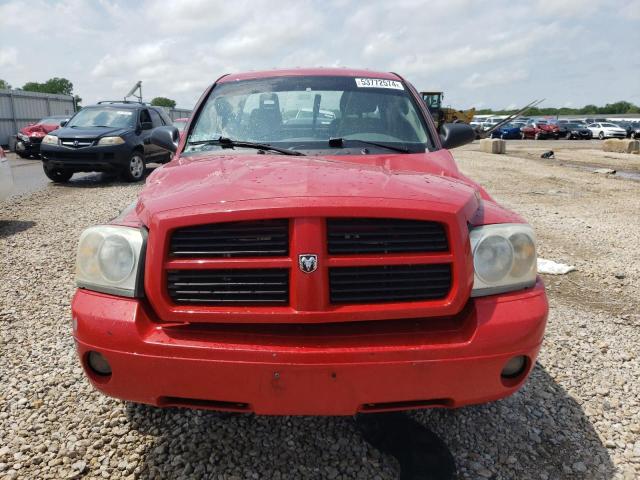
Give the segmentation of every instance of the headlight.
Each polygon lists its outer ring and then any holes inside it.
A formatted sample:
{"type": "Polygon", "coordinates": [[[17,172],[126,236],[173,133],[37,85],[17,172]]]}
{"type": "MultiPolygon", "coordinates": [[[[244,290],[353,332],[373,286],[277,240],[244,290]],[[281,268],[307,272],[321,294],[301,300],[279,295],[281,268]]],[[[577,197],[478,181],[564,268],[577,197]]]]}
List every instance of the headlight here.
{"type": "Polygon", "coordinates": [[[107,145],[119,145],[125,143],[124,139],[118,136],[113,136],[109,137],[104,137],[99,140],[98,145],[106,146],[107,145]]]}
{"type": "Polygon", "coordinates": [[[47,134],[43,139],[42,142],[44,144],[53,145],[57,145],[58,143],[58,137],[56,136],[47,134]]]}
{"type": "Polygon", "coordinates": [[[81,234],[78,250],[76,270],[77,286],[83,288],[100,292],[131,297],[142,295],[142,290],[139,286],[140,267],[144,262],[144,254],[146,234],[145,230],[128,227],[106,225],[90,227],[81,234]]]}
{"type": "Polygon", "coordinates": [[[535,237],[533,230],[528,224],[495,224],[475,228],[470,231],[470,237],[475,273],[472,296],[482,296],[534,286],[536,279],[536,260],[535,237]]]}
{"type": "Polygon", "coordinates": [[[27,135],[20,133],[18,133],[17,137],[22,140],[25,141],[29,141],[29,137],[27,135]]]}

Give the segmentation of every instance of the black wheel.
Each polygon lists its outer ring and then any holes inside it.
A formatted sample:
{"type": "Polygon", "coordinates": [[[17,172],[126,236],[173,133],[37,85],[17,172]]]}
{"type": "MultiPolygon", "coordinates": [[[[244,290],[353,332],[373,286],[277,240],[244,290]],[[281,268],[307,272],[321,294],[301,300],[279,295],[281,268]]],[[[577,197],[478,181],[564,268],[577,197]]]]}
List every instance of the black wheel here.
{"type": "Polygon", "coordinates": [[[145,172],[146,164],[143,153],[139,151],[134,151],[131,156],[128,163],[123,172],[123,177],[125,181],[132,182],[137,182],[143,180],[145,172]]]}
{"type": "Polygon", "coordinates": [[[16,151],[17,155],[22,158],[28,158],[31,156],[27,153],[22,151],[16,151]]]}
{"type": "Polygon", "coordinates": [[[598,136],[599,139],[602,140],[605,138],[604,133],[601,131],[598,136]]]}
{"type": "Polygon", "coordinates": [[[51,180],[56,183],[64,183],[68,181],[72,176],[74,172],[67,170],[59,168],[50,168],[43,164],[43,169],[46,176],[51,180]]]}

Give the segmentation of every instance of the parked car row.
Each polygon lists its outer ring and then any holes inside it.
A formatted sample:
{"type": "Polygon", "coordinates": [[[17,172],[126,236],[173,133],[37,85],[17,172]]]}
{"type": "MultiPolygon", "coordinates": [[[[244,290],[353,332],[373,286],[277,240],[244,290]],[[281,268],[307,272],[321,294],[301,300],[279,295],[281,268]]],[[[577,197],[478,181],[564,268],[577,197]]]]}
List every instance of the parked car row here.
{"type": "MultiPolygon", "coordinates": [[[[513,139],[534,139],[538,140],[547,139],[589,139],[596,138],[600,139],[611,138],[640,138],[640,122],[614,122],[605,120],[587,123],[583,120],[559,120],[525,119],[519,118],[497,128],[491,132],[490,138],[513,139]]],[[[496,125],[496,122],[484,122],[479,125],[490,128],[496,125]]],[[[480,124],[476,121],[475,126],[480,124]]]]}

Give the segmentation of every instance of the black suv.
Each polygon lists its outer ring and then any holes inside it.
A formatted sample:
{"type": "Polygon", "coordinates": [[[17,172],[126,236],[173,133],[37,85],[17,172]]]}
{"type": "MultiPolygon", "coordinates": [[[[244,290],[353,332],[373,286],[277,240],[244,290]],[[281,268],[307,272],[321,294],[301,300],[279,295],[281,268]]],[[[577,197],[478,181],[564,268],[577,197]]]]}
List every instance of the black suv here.
{"type": "Polygon", "coordinates": [[[69,121],[43,139],[41,146],[41,154],[45,175],[55,182],[67,182],[75,172],[91,172],[98,171],[119,173],[128,181],[138,181],[144,178],[145,166],[147,162],[165,163],[170,160],[170,153],[150,143],[149,138],[154,127],[173,124],[163,109],[136,102],[100,102],[96,105],[85,107],[74,115],[69,121]]]}

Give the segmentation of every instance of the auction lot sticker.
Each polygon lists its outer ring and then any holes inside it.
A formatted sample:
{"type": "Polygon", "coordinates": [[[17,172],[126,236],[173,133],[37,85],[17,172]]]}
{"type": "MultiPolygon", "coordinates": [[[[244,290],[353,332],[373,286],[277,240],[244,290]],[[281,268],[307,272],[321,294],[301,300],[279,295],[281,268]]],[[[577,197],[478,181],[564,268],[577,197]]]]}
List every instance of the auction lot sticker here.
{"type": "Polygon", "coordinates": [[[404,90],[402,83],[397,81],[384,79],[368,78],[355,78],[356,86],[362,88],[387,88],[400,90],[404,90]]]}

